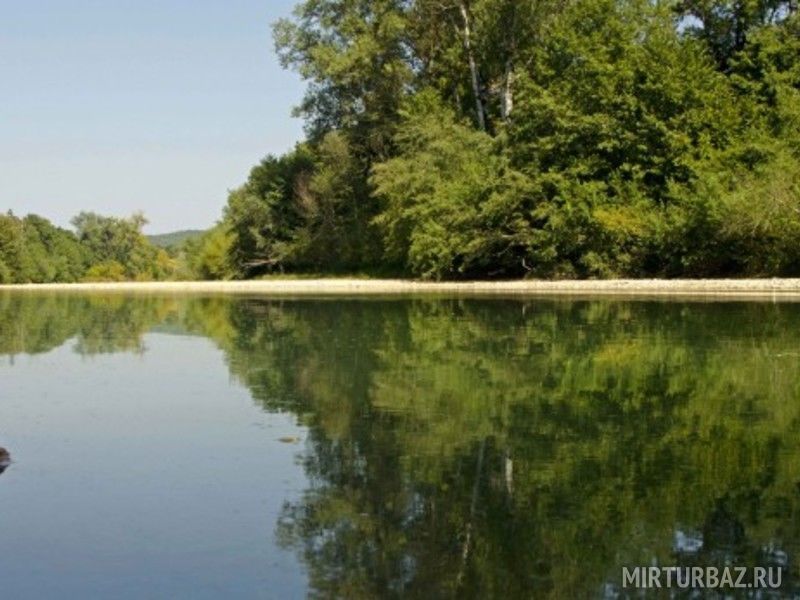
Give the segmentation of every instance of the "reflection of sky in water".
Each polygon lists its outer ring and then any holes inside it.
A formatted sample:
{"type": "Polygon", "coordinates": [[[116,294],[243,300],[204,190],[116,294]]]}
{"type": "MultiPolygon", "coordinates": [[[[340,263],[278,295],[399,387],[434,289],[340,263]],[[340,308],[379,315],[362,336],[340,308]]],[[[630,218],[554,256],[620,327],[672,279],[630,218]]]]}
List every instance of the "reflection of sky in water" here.
{"type": "Polygon", "coordinates": [[[683,531],[679,529],[674,532],[673,552],[677,554],[687,554],[689,555],[698,553],[703,548],[703,538],[701,532],[693,531],[683,531]]]}
{"type": "Polygon", "coordinates": [[[283,502],[296,496],[307,484],[295,456],[304,446],[281,444],[277,438],[287,435],[305,437],[290,415],[271,415],[257,409],[246,390],[232,383],[220,351],[203,338],[151,334],[145,337],[146,353],[138,355],[127,353],[82,357],[73,351],[71,343],[45,355],[15,357],[14,366],[0,365],[0,443],[10,449],[15,462],[0,480],[0,579],[4,598],[83,597],[140,598],[144,589],[149,597],[291,597],[306,584],[293,553],[275,547],[275,525],[283,502]]]}

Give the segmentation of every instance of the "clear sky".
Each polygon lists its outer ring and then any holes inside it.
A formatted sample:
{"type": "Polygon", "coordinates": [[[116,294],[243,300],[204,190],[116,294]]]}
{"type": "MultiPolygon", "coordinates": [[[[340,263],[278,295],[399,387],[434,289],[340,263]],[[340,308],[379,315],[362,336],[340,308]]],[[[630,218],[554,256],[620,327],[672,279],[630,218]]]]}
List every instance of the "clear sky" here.
{"type": "Polygon", "coordinates": [[[303,85],[297,75],[282,70],[274,53],[270,23],[289,15],[295,0],[0,0],[0,210],[12,209],[17,214],[37,213],[64,227],[80,209],[121,216],[141,209],[151,222],[146,231],[153,233],[210,226],[219,218],[228,190],[243,183],[251,167],[265,154],[287,151],[302,135],[302,123],[289,115],[302,96],[303,85]]]}

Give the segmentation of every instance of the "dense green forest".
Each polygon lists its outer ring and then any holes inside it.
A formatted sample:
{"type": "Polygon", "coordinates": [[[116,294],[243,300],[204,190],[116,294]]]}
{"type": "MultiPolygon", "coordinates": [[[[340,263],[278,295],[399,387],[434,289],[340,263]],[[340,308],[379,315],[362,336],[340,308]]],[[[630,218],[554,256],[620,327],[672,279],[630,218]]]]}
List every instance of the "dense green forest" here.
{"type": "Polygon", "coordinates": [[[796,0],[529,0],[306,0],[297,6],[293,17],[275,24],[276,47],[284,66],[295,69],[308,83],[306,98],[295,112],[307,123],[307,139],[283,156],[269,156],[253,169],[245,185],[231,193],[221,223],[192,249],[194,271],[204,278],[243,278],[283,271],[396,273],[428,278],[790,275],[800,273],[800,25],[796,0]]]}
{"type": "Polygon", "coordinates": [[[136,214],[128,218],[105,217],[92,213],[81,213],[72,220],[74,231],[57,227],[42,217],[31,215],[21,218],[10,213],[0,216],[0,283],[29,283],[95,281],[154,280],[173,278],[179,274],[178,261],[165,251],[151,244],[141,231],[146,222],[142,215],[136,214]]]}
{"type": "Polygon", "coordinates": [[[213,229],[166,252],[146,242],[137,219],[78,218],[74,235],[35,217],[0,219],[0,281],[70,281],[78,279],[247,278],[285,272],[392,274],[426,278],[787,276],[800,274],[800,15],[795,0],[305,0],[273,27],[277,51],[284,66],[296,70],[307,82],[307,94],[295,113],[306,122],[306,139],[284,155],[263,158],[241,187],[231,192],[221,220],[213,229]]]}

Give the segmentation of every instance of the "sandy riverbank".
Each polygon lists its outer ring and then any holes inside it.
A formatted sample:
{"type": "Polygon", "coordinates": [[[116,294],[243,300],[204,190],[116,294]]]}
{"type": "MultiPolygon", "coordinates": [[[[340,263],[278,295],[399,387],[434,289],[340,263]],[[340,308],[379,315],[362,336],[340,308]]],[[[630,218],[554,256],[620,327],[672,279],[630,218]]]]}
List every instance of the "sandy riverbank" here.
{"type": "Polygon", "coordinates": [[[239,294],[273,296],[373,296],[431,294],[454,295],[596,295],[663,296],[746,297],[773,297],[800,299],[800,279],[663,280],[519,281],[489,282],[429,282],[398,280],[332,278],[328,279],[276,279],[253,281],[175,282],[144,282],[12,285],[0,286],[0,291],[55,292],[80,292],[170,294],[239,294]]]}

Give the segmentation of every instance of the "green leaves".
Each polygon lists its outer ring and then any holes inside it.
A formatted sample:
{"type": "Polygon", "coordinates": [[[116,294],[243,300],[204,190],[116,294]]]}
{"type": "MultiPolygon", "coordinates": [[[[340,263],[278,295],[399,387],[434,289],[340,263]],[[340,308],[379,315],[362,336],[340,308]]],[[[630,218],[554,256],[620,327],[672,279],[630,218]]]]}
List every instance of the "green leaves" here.
{"type": "Polygon", "coordinates": [[[382,213],[376,220],[385,233],[388,251],[393,259],[402,261],[416,273],[428,279],[472,275],[481,271],[499,241],[492,231],[499,223],[493,223],[493,216],[506,212],[498,209],[511,184],[504,157],[496,155],[493,138],[456,121],[453,112],[439,104],[434,92],[420,93],[410,104],[405,114],[406,120],[397,133],[398,156],[376,166],[371,180],[379,197],[385,201],[382,213]]]}
{"type": "Polygon", "coordinates": [[[173,276],[176,268],[173,260],[165,251],[153,246],[141,232],[145,219],[140,213],[126,219],[102,216],[92,213],[82,213],[73,219],[77,233],[56,227],[47,220],[36,215],[28,215],[23,220],[9,213],[0,217],[0,283],[32,283],[73,282],[82,280],[101,281],[142,280],[165,279],[173,276]]]}
{"type": "Polygon", "coordinates": [[[278,21],[274,28],[276,49],[284,66],[295,68],[310,84],[298,113],[307,118],[312,139],[318,139],[331,129],[361,130],[365,147],[371,154],[385,155],[392,132],[397,106],[406,88],[412,81],[412,66],[408,61],[406,45],[406,3],[400,0],[305,0],[295,10],[295,19],[278,21]]]}
{"type": "Polygon", "coordinates": [[[0,216],[0,283],[32,283],[76,281],[82,276],[88,263],[88,253],[86,248],[80,245],[74,234],[54,226],[45,219],[32,214],[21,220],[10,213],[0,216]]]}
{"type": "Polygon", "coordinates": [[[424,278],[671,276],[800,273],[792,242],[800,215],[795,213],[800,135],[800,21],[792,3],[779,0],[690,0],[662,3],[639,0],[532,1],[478,0],[447,2],[440,0],[307,0],[299,4],[294,17],[275,25],[276,45],[285,66],[295,68],[310,84],[299,113],[307,118],[309,141],[283,157],[264,160],[241,191],[231,195],[224,226],[231,232],[230,263],[237,276],[252,276],[271,270],[352,271],[384,265],[424,278]]]}
{"type": "Polygon", "coordinates": [[[127,279],[163,279],[171,275],[172,267],[164,252],[152,245],[142,233],[142,229],[147,221],[140,212],[128,218],[105,217],[94,213],[82,212],[72,220],[79,241],[88,251],[91,263],[98,266],[86,276],[112,280],[127,279]]]}

